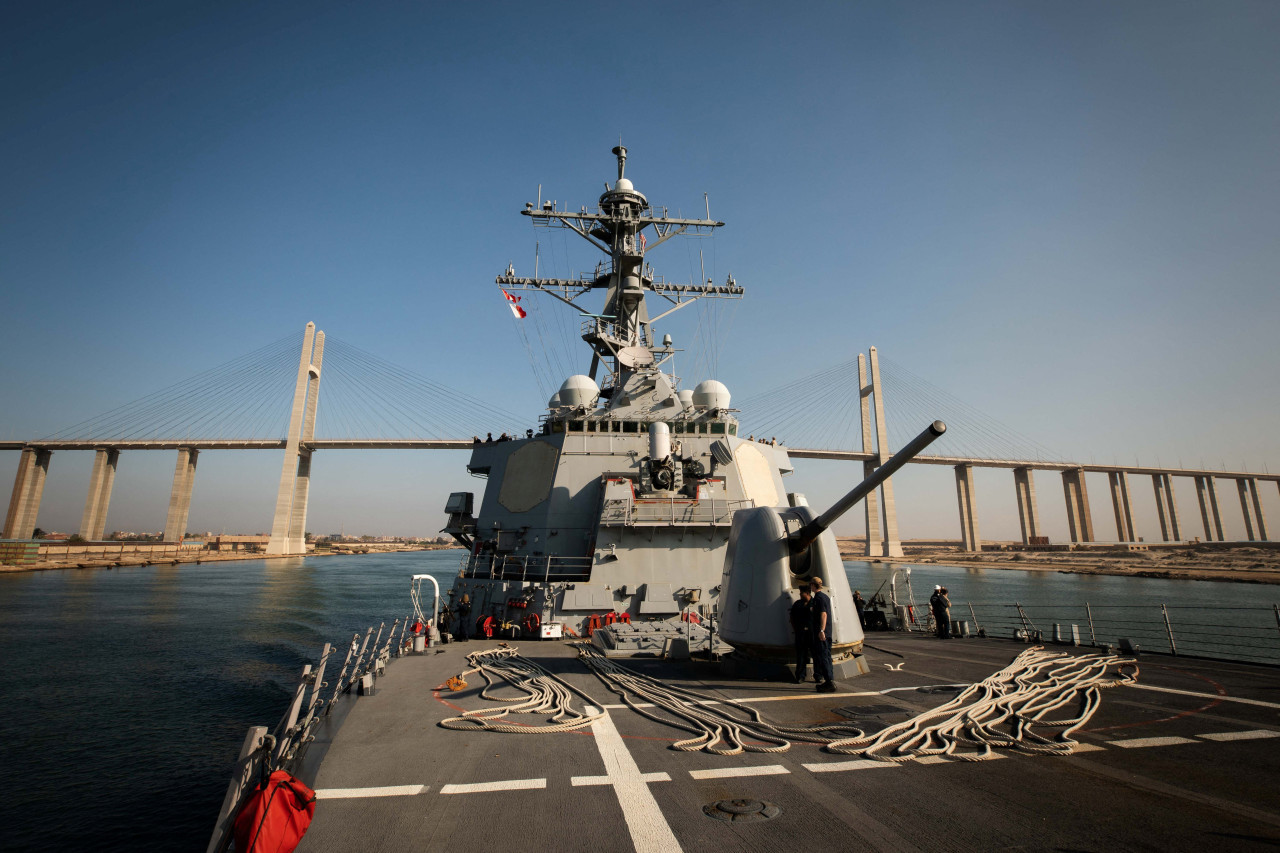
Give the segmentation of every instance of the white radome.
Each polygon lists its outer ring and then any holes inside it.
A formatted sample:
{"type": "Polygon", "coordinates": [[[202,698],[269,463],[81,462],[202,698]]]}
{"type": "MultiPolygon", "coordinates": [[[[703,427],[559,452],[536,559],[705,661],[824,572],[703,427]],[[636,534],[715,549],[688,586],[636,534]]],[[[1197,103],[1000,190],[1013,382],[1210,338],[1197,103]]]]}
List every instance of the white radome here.
{"type": "Polygon", "coordinates": [[[633,183],[628,179],[624,178],[620,178],[616,183],[614,187],[614,192],[633,192],[634,188],[633,183]]]}
{"type": "Polygon", "coordinates": [[[587,375],[574,375],[565,380],[557,395],[562,406],[577,407],[593,407],[599,396],[599,386],[587,375]]]}
{"type": "Polygon", "coordinates": [[[552,395],[548,401],[547,406],[548,409],[553,410],[561,407],[562,405],[559,391],[552,395]]]}
{"type": "Polygon", "coordinates": [[[695,406],[708,409],[729,409],[731,397],[727,387],[722,383],[716,380],[704,380],[695,387],[692,396],[692,401],[695,406]]]}

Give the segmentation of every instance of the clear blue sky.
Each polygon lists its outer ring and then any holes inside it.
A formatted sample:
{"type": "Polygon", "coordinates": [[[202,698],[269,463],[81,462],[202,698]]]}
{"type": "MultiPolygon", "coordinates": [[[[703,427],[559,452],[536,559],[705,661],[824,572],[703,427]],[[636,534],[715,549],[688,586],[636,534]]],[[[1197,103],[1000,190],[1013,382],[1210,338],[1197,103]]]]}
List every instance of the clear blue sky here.
{"type": "MultiPolygon", "coordinates": [[[[430,3],[23,3],[0,8],[1,194],[0,437],[42,436],[316,323],[331,335],[535,420],[543,399],[521,339],[491,280],[510,262],[529,273],[537,239],[545,273],[588,270],[595,259],[560,234],[533,231],[518,211],[538,193],[575,206],[594,203],[613,168],[609,151],[620,135],[632,153],[627,172],[652,202],[690,213],[704,209],[729,223],[712,242],[666,244],[651,259],[672,280],[698,276],[698,248],[718,281],[732,271],[749,296],[723,313],[718,363],[700,352],[691,321],[671,324],[690,369],[711,364],[739,399],[847,359],[868,347],[1072,459],[1280,469],[1277,322],[1280,317],[1280,5],[1273,2],[845,3],[458,4],[430,3]]],[[[310,530],[434,534],[448,491],[484,487],[464,473],[465,455],[343,453],[316,457],[310,530]]],[[[268,528],[281,459],[266,452],[202,456],[190,528],[247,531],[268,528]]],[[[173,462],[168,452],[122,456],[107,529],[162,528],[173,462]]],[[[959,535],[950,469],[924,469],[898,477],[903,536],[959,535]]],[[[92,454],[55,453],[40,526],[77,529],[92,454]]],[[[1011,475],[980,471],[977,491],[984,537],[1017,536],[1011,475]]],[[[857,475],[838,464],[801,463],[789,486],[825,504],[857,475]]],[[[1066,536],[1059,478],[1040,474],[1040,507],[1055,538],[1066,536]]],[[[1090,483],[1099,535],[1113,536],[1104,480],[1090,483]]],[[[1140,534],[1157,537],[1148,484],[1137,483],[1140,534]]],[[[1198,534],[1193,493],[1178,485],[1184,524],[1198,534]]],[[[1229,526],[1241,529],[1234,491],[1222,490],[1229,526]]],[[[0,453],[0,482],[11,483],[17,452],[0,453]]],[[[1280,526],[1280,497],[1263,490],[1273,527],[1280,526]]]]}

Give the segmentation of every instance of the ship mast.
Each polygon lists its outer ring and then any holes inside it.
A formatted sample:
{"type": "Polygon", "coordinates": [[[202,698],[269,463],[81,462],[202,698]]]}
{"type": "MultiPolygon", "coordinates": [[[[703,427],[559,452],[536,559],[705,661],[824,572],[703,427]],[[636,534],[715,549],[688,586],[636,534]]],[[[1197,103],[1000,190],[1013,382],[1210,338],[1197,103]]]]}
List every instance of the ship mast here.
{"type": "Polygon", "coordinates": [[[542,203],[539,209],[529,202],[521,213],[532,218],[536,226],[570,228],[609,257],[608,265],[599,263],[593,275],[570,279],[517,277],[511,268],[495,281],[509,290],[541,290],[579,311],[585,318],[582,338],[593,348],[590,376],[594,380],[601,364],[610,374],[604,386],[622,388],[627,374],[657,367],[674,352],[669,346],[655,346],[651,325],[703,297],[740,298],[744,291],[730,276],[724,285],[715,285],[710,281],[676,285],[656,276],[644,259],[647,253],[676,235],[706,236],[725,223],[710,219],[670,218],[665,207],[657,216],[645,198],[625,176],[627,149],[620,145],[611,150],[617,159],[617,181],[607,186],[594,211],[584,207],[576,212],[559,208],[554,200],[542,203]],[[604,305],[600,313],[589,312],[575,301],[590,290],[606,290],[604,305]],[[651,317],[645,296],[651,293],[665,300],[662,313],[651,317]],[[644,233],[651,228],[653,240],[644,233]]]}

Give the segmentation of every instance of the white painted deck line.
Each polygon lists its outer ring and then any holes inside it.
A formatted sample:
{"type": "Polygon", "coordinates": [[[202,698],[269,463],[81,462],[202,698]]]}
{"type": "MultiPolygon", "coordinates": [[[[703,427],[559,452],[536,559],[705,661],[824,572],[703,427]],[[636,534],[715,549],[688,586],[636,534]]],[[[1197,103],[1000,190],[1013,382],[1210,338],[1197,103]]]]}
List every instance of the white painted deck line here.
{"type": "MultiPolygon", "coordinates": [[[[826,700],[838,698],[863,697],[874,697],[896,692],[942,687],[951,687],[964,688],[971,685],[967,684],[933,684],[891,688],[879,691],[842,692],[821,694],[816,692],[803,694],[762,697],[734,698],[733,701],[744,704],[783,701],[816,700],[826,700]]],[[[605,710],[620,710],[632,707],[622,703],[602,705],[605,710]]],[[[692,704],[707,705],[723,704],[722,700],[706,700],[692,704]]],[[[651,703],[636,703],[634,707],[647,708],[656,707],[651,703]]]]}
{"type": "MultiPolygon", "coordinates": [[[[570,778],[573,787],[588,786],[609,785],[613,783],[613,779],[608,776],[575,776],[570,778]]],[[[641,781],[647,783],[671,781],[670,775],[665,772],[641,773],[641,781]]]]}
{"type": "Polygon", "coordinates": [[[721,768],[690,771],[690,776],[695,779],[709,779],[790,774],[790,770],[780,765],[764,765],[730,768],[721,768]]]}
{"type": "Polygon", "coordinates": [[[815,773],[838,772],[867,769],[886,768],[897,768],[903,766],[899,763],[878,761],[870,759],[859,759],[847,761],[803,764],[805,768],[815,773]]]}
{"type": "MultiPolygon", "coordinates": [[[[611,780],[624,816],[636,853],[667,853],[682,849],[651,791],[610,716],[606,713],[592,723],[591,729],[606,770],[606,776],[611,780]]],[[[586,713],[594,713],[595,709],[588,705],[586,713]]]]}
{"type": "Polygon", "coordinates": [[[315,789],[316,799],[340,799],[374,797],[407,796],[417,795],[427,791],[428,785],[403,785],[401,786],[391,786],[356,788],[315,789]]]}
{"type": "Polygon", "coordinates": [[[1231,702],[1275,709],[1280,709],[1280,704],[1258,700],[1201,692],[1181,690],[1136,683],[1125,685],[1130,688],[1210,699],[1231,702]]]}
{"type": "Polygon", "coordinates": [[[1249,730],[1243,731],[1201,734],[1196,737],[1214,741],[1234,741],[1263,739],[1280,737],[1280,732],[1268,730],[1249,730]]]}
{"type": "Polygon", "coordinates": [[[466,784],[452,784],[443,786],[440,791],[441,794],[462,794],[517,790],[546,789],[546,778],[536,779],[499,780],[501,781],[466,784]]]}
{"type": "Polygon", "coordinates": [[[1126,748],[1139,748],[1185,744],[1196,742],[1188,738],[1173,736],[1167,737],[1155,737],[1109,741],[1108,746],[1126,748]]]}

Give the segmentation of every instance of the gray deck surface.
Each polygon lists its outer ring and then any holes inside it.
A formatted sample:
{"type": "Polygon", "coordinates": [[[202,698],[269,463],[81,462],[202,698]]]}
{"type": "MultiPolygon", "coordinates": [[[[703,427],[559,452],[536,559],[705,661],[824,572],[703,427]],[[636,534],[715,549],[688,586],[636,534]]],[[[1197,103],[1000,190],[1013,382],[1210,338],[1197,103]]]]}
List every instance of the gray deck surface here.
{"type": "MultiPolygon", "coordinates": [[[[631,832],[620,801],[635,794],[612,784],[573,786],[571,777],[606,775],[604,760],[592,732],[525,735],[445,730],[436,724],[445,717],[491,704],[478,696],[484,678],[473,676],[463,692],[434,690],[465,666],[465,654],[496,644],[472,641],[393,661],[372,695],[352,700],[313,746],[300,775],[319,790],[421,785],[422,794],[322,798],[300,851],[513,849],[561,851],[664,850],[965,850],[1007,848],[1031,850],[1165,850],[1276,849],[1280,842],[1280,669],[1143,654],[1138,686],[1105,690],[1101,708],[1078,738],[1100,748],[1065,758],[1014,754],[997,761],[861,766],[836,772],[817,772],[805,766],[854,760],[797,742],[787,753],[720,756],[669,749],[683,733],[648,720],[624,707],[609,707],[610,718],[641,773],[665,772],[671,779],[645,783],[678,845],[653,843],[652,827],[631,832]],[[735,798],[762,800],[781,806],[781,816],[766,822],[735,825],[706,817],[702,805],[735,798]],[[442,794],[443,786],[509,781],[546,787],[442,794]],[[737,775],[754,767],[772,768],[768,774],[696,779],[690,772],[718,768],[737,775]],[[1205,739],[1245,733],[1248,739],[1205,739]]],[[[712,694],[740,697],[794,696],[756,706],[772,720],[845,721],[833,708],[892,705],[902,710],[866,718],[868,723],[891,724],[949,700],[950,694],[920,692],[917,687],[979,681],[1008,664],[1025,647],[1009,641],[976,639],[944,641],[916,635],[869,636],[872,674],[838,684],[843,694],[816,695],[812,685],[723,681],[706,662],[669,663],[639,659],[623,663],[712,694]],[[890,672],[883,664],[902,662],[902,671],[890,672]]],[[[567,643],[517,643],[523,655],[558,673],[607,707],[619,702],[581,662],[567,643]]]]}

